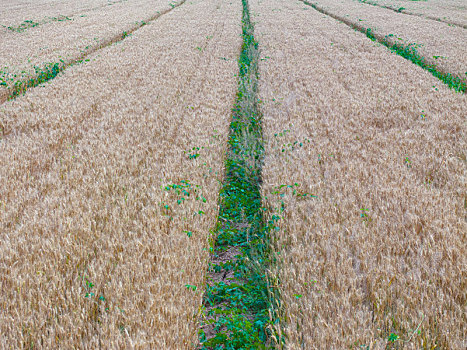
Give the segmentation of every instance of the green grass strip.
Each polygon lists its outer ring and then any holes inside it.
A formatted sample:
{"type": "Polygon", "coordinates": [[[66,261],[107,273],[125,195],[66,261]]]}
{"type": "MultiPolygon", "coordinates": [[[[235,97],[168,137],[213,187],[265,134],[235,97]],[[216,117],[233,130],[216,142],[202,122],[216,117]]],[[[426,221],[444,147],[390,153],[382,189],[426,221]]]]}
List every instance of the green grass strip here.
{"type": "Polygon", "coordinates": [[[424,69],[431,73],[432,75],[440,80],[454,90],[458,92],[465,93],[466,91],[466,83],[458,77],[451,74],[439,71],[435,64],[427,62],[424,57],[419,54],[415,44],[406,45],[395,43],[391,44],[387,39],[379,40],[372,32],[371,28],[362,28],[366,36],[372,40],[379,42],[395,53],[401,56],[424,69]]]}
{"type": "Polygon", "coordinates": [[[258,104],[257,91],[259,50],[254,37],[254,29],[250,20],[249,9],[247,0],[242,0],[243,6],[242,26],[243,30],[243,43],[239,61],[239,79],[237,97],[230,126],[229,147],[226,158],[226,175],[220,194],[220,209],[218,223],[215,231],[216,241],[213,254],[219,254],[233,247],[242,252],[235,261],[231,261],[217,265],[211,263],[211,268],[215,271],[233,271],[235,278],[233,283],[228,284],[223,281],[207,285],[203,304],[210,307],[207,315],[217,334],[207,340],[205,332],[200,329],[200,342],[203,349],[274,349],[273,324],[279,322],[274,305],[278,304],[277,290],[270,286],[266,268],[272,264],[270,250],[270,234],[278,217],[274,217],[268,222],[264,222],[260,188],[264,149],[262,136],[261,117],[258,104]]]}
{"type": "Polygon", "coordinates": [[[40,25],[41,24],[32,20],[25,20],[19,25],[15,27],[11,26],[6,27],[8,30],[19,33],[23,32],[30,28],[36,27],[40,25]]]}
{"type": "Polygon", "coordinates": [[[343,23],[364,34],[373,41],[376,41],[383,45],[393,52],[401,56],[429,72],[452,89],[457,92],[465,93],[467,88],[466,83],[460,77],[454,76],[450,73],[440,71],[436,65],[427,61],[424,57],[420,55],[416,49],[416,44],[411,44],[407,45],[403,44],[393,43],[389,40],[389,36],[384,36],[374,33],[371,29],[359,25],[353,22],[349,19],[343,18],[313,4],[305,0],[300,0],[305,4],[322,13],[343,23]]]}
{"type": "Polygon", "coordinates": [[[29,88],[37,86],[50,80],[56,77],[65,66],[63,59],[60,63],[49,63],[41,67],[35,66],[35,76],[26,80],[16,80],[13,87],[9,99],[14,98],[23,93],[29,88]]]}

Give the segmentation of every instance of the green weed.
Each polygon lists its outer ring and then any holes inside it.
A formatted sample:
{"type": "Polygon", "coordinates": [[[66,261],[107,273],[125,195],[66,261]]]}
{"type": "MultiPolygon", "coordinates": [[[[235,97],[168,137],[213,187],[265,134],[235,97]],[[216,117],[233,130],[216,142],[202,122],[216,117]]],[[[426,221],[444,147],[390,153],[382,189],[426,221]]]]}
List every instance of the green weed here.
{"type": "MultiPolygon", "coordinates": [[[[12,92],[11,93],[10,98],[13,98],[26,91],[28,88],[37,86],[50,80],[57,76],[61,70],[64,65],[64,61],[60,59],[60,63],[48,63],[41,67],[34,65],[35,77],[24,80],[19,80],[13,79],[14,83],[11,88],[12,92]]],[[[16,78],[16,75],[13,76],[16,78]]]]}
{"type": "Polygon", "coordinates": [[[7,28],[8,30],[19,33],[23,32],[28,29],[31,28],[38,26],[41,23],[36,22],[32,20],[25,20],[19,25],[15,27],[9,26],[7,28]]]}
{"type": "MultiPolygon", "coordinates": [[[[201,193],[201,187],[198,185],[190,183],[188,180],[182,180],[177,183],[172,183],[161,187],[166,191],[168,198],[164,201],[160,203],[161,208],[163,215],[169,217],[171,220],[176,214],[176,207],[180,206],[184,203],[188,201],[197,201],[201,204],[207,202],[207,200],[201,193]]],[[[193,215],[204,215],[205,213],[201,208],[193,213],[193,215]]],[[[185,231],[188,237],[191,237],[192,233],[191,231],[185,231]]]]}

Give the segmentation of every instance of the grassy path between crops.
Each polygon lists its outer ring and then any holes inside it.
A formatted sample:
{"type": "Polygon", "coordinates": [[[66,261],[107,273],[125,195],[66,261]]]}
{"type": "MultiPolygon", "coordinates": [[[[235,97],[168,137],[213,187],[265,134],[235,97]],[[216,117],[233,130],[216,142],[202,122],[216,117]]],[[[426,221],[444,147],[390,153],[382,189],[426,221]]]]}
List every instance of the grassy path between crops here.
{"type": "Polygon", "coordinates": [[[386,36],[373,32],[371,28],[367,28],[347,18],[335,14],[315,4],[311,3],[306,0],[299,0],[311,7],[315,10],[336,20],[343,23],[356,30],[366,35],[370,39],[376,41],[385,46],[393,52],[399,55],[426,70],[454,90],[458,92],[465,93],[467,88],[466,82],[454,75],[441,69],[428,61],[418,53],[416,47],[412,45],[406,45],[395,42],[387,35],[386,36]]]}
{"type": "Polygon", "coordinates": [[[243,34],[243,43],[239,61],[239,77],[237,97],[230,126],[229,147],[226,157],[225,169],[226,173],[219,200],[220,207],[217,225],[213,233],[215,240],[211,249],[212,253],[208,271],[206,290],[204,297],[202,311],[203,318],[200,330],[200,349],[265,349],[272,348],[277,338],[272,328],[277,322],[278,291],[273,285],[267,271],[272,262],[269,246],[270,231],[274,226],[275,219],[268,222],[264,222],[260,190],[264,152],[262,133],[261,115],[257,93],[259,49],[254,37],[254,29],[250,19],[249,9],[247,0],[242,0],[243,8],[242,22],[243,34]]]}
{"type": "Polygon", "coordinates": [[[61,72],[73,65],[89,61],[88,56],[89,56],[104,48],[116,43],[120,42],[144,26],[154,21],[185,3],[186,0],[181,0],[176,3],[171,3],[169,7],[161,10],[140,22],[138,22],[118,35],[112,37],[88,48],[76,57],[66,60],[61,59],[60,62],[50,63],[42,67],[36,67],[34,75],[25,80],[18,80],[12,87],[7,89],[3,92],[0,91],[0,105],[7,101],[15,98],[19,95],[25,93],[28,89],[33,88],[41,84],[49,81],[53,79],[61,72]]]}

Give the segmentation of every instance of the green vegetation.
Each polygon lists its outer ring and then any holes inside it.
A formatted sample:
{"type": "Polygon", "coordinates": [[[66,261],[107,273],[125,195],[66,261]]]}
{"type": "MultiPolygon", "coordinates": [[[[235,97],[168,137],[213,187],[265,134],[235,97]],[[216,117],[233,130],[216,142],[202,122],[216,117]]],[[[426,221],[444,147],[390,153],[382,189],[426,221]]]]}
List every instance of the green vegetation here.
{"type": "Polygon", "coordinates": [[[40,23],[30,20],[25,20],[19,25],[15,27],[9,26],[7,28],[8,30],[19,33],[31,28],[38,26],[40,23]]]}
{"type": "Polygon", "coordinates": [[[279,305],[277,283],[272,283],[266,269],[274,262],[270,249],[270,235],[280,217],[274,215],[268,223],[264,219],[260,190],[263,155],[261,116],[258,106],[259,102],[256,95],[258,74],[257,69],[259,58],[258,44],[254,38],[247,0],[243,0],[243,43],[239,61],[239,85],[230,128],[229,149],[226,159],[226,177],[220,193],[220,212],[217,226],[213,234],[217,242],[212,249],[214,258],[233,248],[240,252],[235,259],[218,263],[211,263],[210,269],[216,272],[233,272],[233,278],[227,283],[223,281],[207,284],[204,299],[206,322],[213,327],[215,335],[208,338],[204,330],[200,330],[200,341],[204,349],[269,349],[274,347],[273,340],[277,340],[273,325],[279,322],[276,309],[279,305]]]}
{"type": "Polygon", "coordinates": [[[19,95],[26,92],[29,88],[37,86],[54,78],[64,69],[68,66],[79,64],[90,61],[90,59],[80,59],[68,64],[62,59],[58,62],[52,62],[46,63],[42,66],[33,65],[34,73],[32,73],[26,71],[22,71],[20,76],[9,71],[8,67],[4,67],[0,72],[0,85],[8,89],[9,91],[9,99],[15,98],[19,95]]]}
{"type": "Polygon", "coordinates": [[[60,63],[47,63],[42,67],[34,66],[35,76],[26,80],[16,80],[11,90],[10,98],[13,98],[26,91],[28,88],[37,86],[50,80],[57,76],[63,68],[64,62],[62,59],[60,63]]]}
{"type": "Polygon", "coordinates": [[[10,83],[14,81],[14,74],[13,74],[9,71],[8,67],[2,67],[0,71],[0,86],[8,87],[10,83]]]}
{"type": "MultiPolygon", "coordinates": [[[[175,203],[178,205],[180,205],[186,201],[193,200],[199,201],[206,204],[206,199],[201,193],[201,189],[199,185],[193,184],[186,180],[182,180],[179,182],[166,185],[163,189],[168,192],[169,200],[166,202],[160,202],[163,209],[164,215],[172,219],[174,211],[170,205],[171,203],[175,203]]],[[[195,213],[200,215],[204,214],[203,210],[199,210],[195,213]]],[[[186,232],[189,237],[191,233],[190,233],[186,232]]]]}
{"type": "Polygon", "coordinates": [[[434,76],[443,82],[455,91],[465,93],[466,91],[466,83],[459,78],[449,73],[440,72],[435,64],[427,62],[425,58],[418,53],[417,49],[418,45],[414,43],[409,44],[391,43],[386,39],[390,36],[385,36],[384,40],[378,40],[370,28],[362,28],[361,32],[365,33],[367,37],[382,44],[392,51],[424,69],[428,71],[434,76]]]}
{"type": "Polygon", "coordinates": [[[191,159],[195,159],[199,157],[200,155],[200,153],[199,152],[205,148],[203,147],[193,147],[190,151],[186,151],[183,153],[187,154],[188,152],[188,158],[191,159]]]}
{"type": "Polygon", "coordinates": [[[45,18],[42,22],[38,22],[31,20],[26,20],[17,26],[9,26],[7,27],[5,26],[8,30],[19,33],[23,32],[31,28],[33,28],[43,24],[45,24],[53,22],[58,22],[69,21],[73,19],[71,17],[59,15],[58,17],[50,17],[46,19],[45,18]]]}

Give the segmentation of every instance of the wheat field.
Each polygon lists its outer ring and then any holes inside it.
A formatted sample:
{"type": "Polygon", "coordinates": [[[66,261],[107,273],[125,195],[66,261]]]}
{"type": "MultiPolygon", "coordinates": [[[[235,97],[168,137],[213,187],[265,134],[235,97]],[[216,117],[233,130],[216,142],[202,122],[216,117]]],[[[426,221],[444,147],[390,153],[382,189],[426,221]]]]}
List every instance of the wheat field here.
{"type": "Polygon", "coordinates": [[[447,72],[465,81],[466,60],[465,7],[461,1],[325,0],[111,0],[0,0],[0,291],[0,349],[171,349],[208,350],[231,349],[408,349],[464,349],[467,337],[467,177],[466,101],[465,90],[455,88],[432,70],[447,72]],[[425,66],[377,39],[410,44],[433,66],[425,66]],[[402,5],[408,13],[397,13],[402,5]]]}
{"type": "MultiPolygon", "coordinates": [[[[132,31],[148,23],[173,7],[172,3],[161,0],[132,0],[121,2],[103,4],[97,0],[84,8],[70,9],[71,15],[67,17],[65,9],[48,6],[54,11],[44,18],[37,14],[38,9],[28,6],[20,7],[23,21],[17,19],[14,24],[9,25],[7,21],[2,21],[10,11],[2,11],[0,17],[0,44],[2,48],[0,52],[0,84],[0,101],[4,100],[19,83],[23,83],[34,78],[49,67],[56,64],[61,67],[84,60],[89,60],[88,55],[103,47],[120,40],[126,36],[131,35],[132,31]]],[[[173,4],[184,2],[182,0],[173,4]]]]}
{"type": "Polygon", "coordinates": [[[0,230],[2,234],[0,253],[0,348],[80,348],[84,349],[111,348],[184,349],[197,339],[195,317],[200,306],[208,254],[208,237],[217,215],[217,196],[222,173],[230,111],[235,95],[238,51],[241,45],[240,4],[214,1],[193,1],[160,18],[157,24],[149,24],[123,42],[103,49],[87,64],[70,68],[51,83],[34,89],[27,94],[0,106],[1,139],[0,144],[0,230]],[[195,292],[185,285],[199,286],[195,292]]]}
{"type": "Polygon", "coordinates": [[[444,72],[458,77],[467,82],[466,71],[466,52],[464,43],[467,39],[467,34],[464,28],[424,18],[398,13],[352,0],[343,0],[339,1],[329,0],[308,1],[343,20],[351,21],[354,25],[370,29],[371,33],[380,36],[390,43],[410,45],[429,63],[435,65],[444,72]]]}
{"type": "Polygon", "coordinates": [[[26,20],[30,20],[34,19],[37,23],[45,22],[51,19],[61,17],[72,17],[102,8],[125,2],[130,0],[85,0],[77,2],[73,0],[43,0],[39,1],[31,0],[19,0],[11,1],[1,0],[2,10],[0,17],[0,24],[5,27],[12,26],[17,26],[26,20]]]}
{"type": "Polygon", "coordinates": [[[455,25],[467,27],[467,7],[464,0],[451,0],[447,1],[443,0],[354,0],[357,1],[364,2],[390,8],[396,11],[427,18],[454,24],[455,25]]]}
{"type": "Polygon", "coordinates": [[[289,349],[403,349],[461,349],[466,333],[465,313],[466,291],[466,156],[465,121],[467,102],[465,96],[454,93],[426,72],[355,32],[316,11],[305,10],[298,2],[250,1],[264,58],[260,66],[260,95],[263,105],[266,156],[263,171],[263,195],[271,212],[282,216],[276,246],[281,262],[276,272],[280,279],[289,349]]]}

